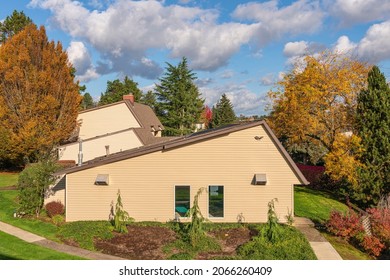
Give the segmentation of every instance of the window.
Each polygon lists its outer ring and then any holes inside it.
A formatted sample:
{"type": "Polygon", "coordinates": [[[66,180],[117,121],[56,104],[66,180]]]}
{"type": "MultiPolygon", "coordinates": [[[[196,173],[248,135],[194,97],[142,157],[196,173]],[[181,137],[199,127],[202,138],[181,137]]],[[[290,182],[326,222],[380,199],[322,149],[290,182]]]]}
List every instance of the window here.
{"type": "Polygon", "coordinates": [[[176,213],[181,217],[185,217],[187,212],[190,208],[190,186],[175,186],[175,213],[176,213]]]}
{"type": "Polygon", "coordinates": [[[220,218],[224,217],[224,186],[209,186],[209,217],[220,217],[220,218]]]}

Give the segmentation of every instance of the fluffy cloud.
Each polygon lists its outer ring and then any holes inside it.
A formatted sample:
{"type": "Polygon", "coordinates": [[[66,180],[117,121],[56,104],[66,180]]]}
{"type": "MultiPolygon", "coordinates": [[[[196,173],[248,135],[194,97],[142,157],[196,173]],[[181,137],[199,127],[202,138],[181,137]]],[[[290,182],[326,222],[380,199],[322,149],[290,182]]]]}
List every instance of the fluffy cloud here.
{"type": "Polygon", "coordinates": [[[162,1],[133,1],[129,0],[103,1],[101,6],[99,1],[91,0],[87,3],[100,10],[90,10],[80,2],[68,0],[31,0],[30,6],[50,10],[52,14],[51,22],[71,36],[75,40],[83,40],[91,46],[100,54],[101,58],[96,68],[99,74],[118,72],[131,76],[136,75],[153,80],[163,71],[157,62],[150,60],[147,54],[152,50],[167,50],[170,56],[175,58],[188,57],[192,69],[213,71],[227,64],[229,60],[243,45],[255,42],[262,46],[287,34],[298,34],[314,32],[321,27],[324,14],[320,11],[318,2],[299,0],[286,7],[278,8],[277,1],[273,0],[263,3],[250,3],[238,6],[232,15],[233,21],[218,22],[219,14],[217,10],[177,5],[169,5],[162,1]],[[236,21],[246,20],[246,23],[236,21]]]}
{"type": "Polygon", "coordinates": [[[211,107],[215,105],[220,99],[221,95],[225,93],[232,103],[236,115],[259,115],[264,114],[263,109],[265,102],[266,98],[258,95],[248,89],[246,85],[244,84],[239,85],[235,84],[227,84],[214,87],[200,88],[200,91],[205,99],[205,104],[211,107]]]}
{"type": "Polygon", "coordinates": [[[76,78],[82,82],[88,82],[89,80],[97,78],[99,76],[93,66],[91,58],[89,53],[85,45],[81,42],[72,41],[67,49],[68,58],[77,71],[76,72],[77,77],[76,78]]]}
{"type": "Polygon", "coordinates": [[[368,30],[365,36],[359,43],[357,47],[357,52],[358,56],[363,58],[368,61],[373,63],[377,63],[383,60],[390,59],[390,40],[389,42],[390,34],[390,20],[382,23],[371,26],[368,30]]]}
{"type": "Polygon", "coordinates": [[[307,53],[309,47],[309,43],[305,41],[300,41],[296,42],[291,42],[287,43],[284,47],[283,54],[287,57],[299,56],[303,55],[307,53]]]}
{"type": "Polygon", "coordinates": [[[348,26],[358,23],[363,23],[372,21],[385,20],[390,19],[390,2],[382,0],[326,0],[325,3],[331,15],[339,19],[341,25],[348,26]]]}
{"type": "Polygon", "coordinates": [[[381,61],[390,59],[390,42],[388,39],[390,36],[390,21],[386,21],[379,24],[375,24],[370,27],[367,31],[365,35],[360,41],[356,43],[351,41],[347,36],[342,36],[339,38],[334,46],[334,51],[344,52],[357,57],[367,62],[375,64],[381,61]]]}
{"type": "Polygon", "coordinates": [[[319,30],[322,26],[325,14],[321,9],[318,1],[299,0],[288,6],[278,8],[278,0],[272,0],[264,3],[251,2],[246,4],[239,5],[233,13],[233,16],[238,19],[252,21],[257,24],[256,39],[258,43],[262,46],[276,39],[279,39],[286,35],[295,35],[305,33],[313,33],[319,30]]]}

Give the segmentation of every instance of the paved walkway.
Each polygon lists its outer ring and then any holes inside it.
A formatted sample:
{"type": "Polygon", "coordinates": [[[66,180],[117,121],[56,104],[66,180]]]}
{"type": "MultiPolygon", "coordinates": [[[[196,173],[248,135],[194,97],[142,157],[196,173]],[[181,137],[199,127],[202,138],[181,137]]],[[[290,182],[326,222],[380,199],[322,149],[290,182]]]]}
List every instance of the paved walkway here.
{"type": "Polygon", "coordinates": [[[54,250],[77,256],[88,259],[95,260],[124,260],[118,257],[104,254],[87,250],[80,248],[54,242],[50,240],[45,239],[45,238],[5,223],[0,222],[0,230],[6,233],[17,237],[27,242],[48,248],[54,250]]]}
{"type": "Polygon", "coordinates": [[[314,252],[319,260],[342,260],[341,256],[338,253],[326,239],[322,236],[318,230],[314,228],[314,223],[310,220],[306,218],[299,217],[295,217],[294,226],[304,234],[308,240],[314,252]]]}

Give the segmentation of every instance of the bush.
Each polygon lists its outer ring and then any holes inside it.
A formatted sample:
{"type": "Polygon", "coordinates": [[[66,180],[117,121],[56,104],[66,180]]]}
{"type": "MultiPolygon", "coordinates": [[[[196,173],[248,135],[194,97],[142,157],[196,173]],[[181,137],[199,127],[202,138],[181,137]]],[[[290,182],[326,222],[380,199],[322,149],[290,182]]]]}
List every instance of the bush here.
{"type": "Polygon", "coordinates": [[[117,199],[114,218],[112,222],[114,227],[114,230],[120,233],[126,233],[128,232],[127,228],[127,224],[134,221],[134,219],[130,217],[127,211],[123,210],[123,206],[121,197],[120,192],[120,190],[118,190],[117,195],[117,199]]]}
{"type": "Polygon", "coordinates": [[[377,237],[373,236],[367,236],[367,235],[363,237],[363,241],[359,244],[363,249],[365,251],[369,254],[373,256],[378,257],[381,253],[385,246],[377,237]]]}
{"type": "Polygon", "coordinates": [[[50,202],[45,205],[45,209],[47,213],[47,215],[51,218],[57,215],[61,215],[64,214],[65,207],[64,206],[60,201],[53,201],[51,202],[50,202]]]}
{"type": "Polygon", "coordinates": [[[59,226],[63,224],[64,224],[65,220],[64,216],[60,215],[54,215],[52,218],[52,222],[57,226],[59,226]]]}
{"type": "Polygon", "coordinates": [[[365,231],[360,221],[360,217],[357,213],[350,209],[349,213],[345,215],[343,213],[336,211],[331,211],[330,218],[326,224],[327,230],[334,235],[341,237],[348,241],[349,239],[358,235],[360,233],[365,231]]]}
{"type": "Polygon", "coordinates": [[[326,225],[329,232],[335,235],[343,238],[358,247],[372,256],[377,257],[380,255],[384,248],[388,248],[390,227],[388,211],[380,209],[368,209],[371,219],[372,236],[366,235],[365,231],[361,222],[361,217],[351,209],[347,215],[345,215],[339,212],[332,212],[329,220],[326,225]]]}
{"type": "Polygon", "coordinates": [[[39,216],[40,213],[43,207],[44,199],[44,195],[47,189],[50,185],[54,184],[56,178],[52,175],[57,169],[58,171],[58,166],[54,163],[50,161],[46,161],[29,165],[20,173],[18,181],[19,196],[19,200],[20,206],[17,212],[26,214],[39,216]]]}

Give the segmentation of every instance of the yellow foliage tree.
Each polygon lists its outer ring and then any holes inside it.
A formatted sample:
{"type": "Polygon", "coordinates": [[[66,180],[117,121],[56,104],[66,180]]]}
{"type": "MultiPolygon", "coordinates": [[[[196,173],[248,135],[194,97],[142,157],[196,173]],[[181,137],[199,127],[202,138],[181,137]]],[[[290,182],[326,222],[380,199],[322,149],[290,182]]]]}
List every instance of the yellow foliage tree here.
{"type": "Polygon", "coordinates": [[[290,146],[310,143],[325,151],[330,156],[324,157],[328,173],[335,179],[342,179],[341,174],[350,174],[355,177],[354,172],[357,162],[356,158],[350,151],[358,151],[359,140],[354,135],[351,139],[344,133],[353,131],[357,100],[357,95],[366,84],[368,71],[370,66],[343,54],[326,51],[317,55],[309,55],[295,64],[292,70],[284,76],[275,90],[269,92],[269,96],[272,102],[272,112],[269,121],[278,137],[287,138],[286,145],[290,146]],[[348,165],[343,164],[348,161],[348,165]]]}
{"type": "Polygon", "coordinates": [[[49,42],[44,27],[37,28],[35,24],[31,24],[0,46],[0,140],[0,157],[18,163],[23,160],[34,161],[49,154],[55,145],[67,139],[77,126],[77,117],[79,105],[82,98],[79,93],[78,83],[74,81],[74,70],[68,60],[67,54],[62,48],[61,43],[49,42]]]}

